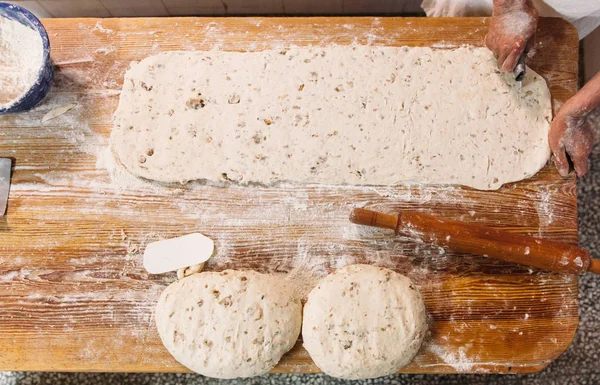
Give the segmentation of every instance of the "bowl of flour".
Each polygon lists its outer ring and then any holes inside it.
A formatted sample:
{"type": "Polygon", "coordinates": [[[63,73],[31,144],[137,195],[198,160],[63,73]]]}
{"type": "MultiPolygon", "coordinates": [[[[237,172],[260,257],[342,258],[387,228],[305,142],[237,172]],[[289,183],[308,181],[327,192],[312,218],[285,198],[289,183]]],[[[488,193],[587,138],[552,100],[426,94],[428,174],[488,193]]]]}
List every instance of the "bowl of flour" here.
{"type": "Polygon", "coordinates": [[[29,110],[38,104],[46,95],[50,88],[53,75],[52,64],[50,58],[50,46],[47,32],[39,20],[32,13],[17,5],[0,2],[0,115],[25,111],[29,110]]]}

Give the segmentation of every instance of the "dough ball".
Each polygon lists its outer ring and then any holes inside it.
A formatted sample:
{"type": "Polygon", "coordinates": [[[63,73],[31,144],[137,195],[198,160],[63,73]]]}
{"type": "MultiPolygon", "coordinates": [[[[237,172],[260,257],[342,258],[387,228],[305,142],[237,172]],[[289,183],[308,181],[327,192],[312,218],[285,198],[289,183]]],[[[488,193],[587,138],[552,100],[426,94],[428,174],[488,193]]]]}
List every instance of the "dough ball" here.
{"type": "Polygon", "coordinates": [[[161,295],[156,310],[156,324],[163,344],[176,360],[191,370],[209,377],[222,378],[250,377],[266,373],[276,365],[282,356],[294,346],[300,332],[302,312],[301,300],[293,296],[291,290],[277,277],[261,274],[251,271],[236,271],[229,270],[221,272],[206,272],[191,275],[169,285],[161,295]]]}
{"type": "Polygon", "coordinates": [[[305,347],[318,367],[331,376],[348,379],[358,379],[379,377],[395,373],[411,361],[419,349],[427,330],[426,312],[424,303],[418,290],[407,277],[385,268],[359,264],[347,266],[336,271],[323,279],[309,294],[304,310],[302,333],[305,347]]]}

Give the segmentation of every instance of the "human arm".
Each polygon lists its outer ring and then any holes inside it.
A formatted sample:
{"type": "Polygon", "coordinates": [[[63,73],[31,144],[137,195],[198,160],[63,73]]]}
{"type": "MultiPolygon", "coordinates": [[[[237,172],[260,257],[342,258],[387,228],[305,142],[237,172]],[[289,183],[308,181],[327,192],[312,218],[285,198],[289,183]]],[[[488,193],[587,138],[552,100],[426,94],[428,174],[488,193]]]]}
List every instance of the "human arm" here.
{"type": "Polygon", "coordinates": [[[515,67],[521,55],[528,52],[533,46],[538,17],[538,13],[534,7],[531,0],[493,0],[494,7],[489,31],[485,38],[485,45],[491,50],[498,61],[498,67],[505,72],[511,72],[515,67]]]}
{"type": "Polygon", "coordinates": [[[588,118],[593,111],[600,108],[600,73],[597,73],[587,84],[561,107],[551,125],[549,136],[549,143],[553,153],[556,166],[561,175],[566,176],[569,172],[568,154],[572,162],[577,176],[584,176],[588,170],[588,158],[595,143],[595,135],[592,123],[588,118]]]}

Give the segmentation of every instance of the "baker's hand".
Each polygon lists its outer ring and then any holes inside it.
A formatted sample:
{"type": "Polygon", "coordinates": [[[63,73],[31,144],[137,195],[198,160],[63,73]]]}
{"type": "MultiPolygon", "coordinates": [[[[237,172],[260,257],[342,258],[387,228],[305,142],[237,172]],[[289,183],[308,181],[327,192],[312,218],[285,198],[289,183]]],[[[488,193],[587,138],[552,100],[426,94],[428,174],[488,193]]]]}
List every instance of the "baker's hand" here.
{"type": "Polygon", "coordinates": [[[497,60],[499,68],[506,72],[511,72],[516,66],[521,55],[527,52],[533,47],[534,41],[534,37],[537,25],[538,15],[530,0],[494,0],[494,7],[491,24],[488,33],[485,38],[485,44],[493,53],[497,60]]]}
{"type": "Polygon", "coordinates": [[[589,116],[596,113],[600,108],[600,73],[598,73],[573,97],[562,106],[552,123],[549,134],[549,143],[554,155],[554,162],[560,174],[564,176],[568,175],[570,166],[567,157],[567,153],[572,162],[577,175],[582,176],[588,172],[588,158],[595,143],[595,129],[589,116]]]}
{"type": "Polygon", "coordinates": [[[552,122],[549,137],[550,146],[554,155],[554,161],[559,173],[563,176],[569,175],[570,166],[567,157],[568,154],[573,164],[575,171],[578,176],[582,176],[586,174],[588,170],[588,158],[594,145],[595,137],[594,131],[590,123],[586,117],[582,116],[576,116],[559,113],[552,122]]]}

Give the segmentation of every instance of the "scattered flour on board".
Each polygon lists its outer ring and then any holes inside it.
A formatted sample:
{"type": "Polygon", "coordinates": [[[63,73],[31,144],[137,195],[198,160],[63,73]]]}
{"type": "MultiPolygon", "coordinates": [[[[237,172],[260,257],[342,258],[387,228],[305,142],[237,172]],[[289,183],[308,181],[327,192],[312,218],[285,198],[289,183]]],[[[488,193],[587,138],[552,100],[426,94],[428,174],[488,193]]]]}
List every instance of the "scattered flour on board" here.
{"type": "MultiPolygon", "coordinates": [[[[248,203],[243,212],[233,217],[200,201],[187,200],[184,196],[174,200],[173,204],[184,218],[196,220],[199,229],[210,229],[217,224],[242,231],[247,227],[251,228],[271,223],[284,223],[290,227],[305,226],[307,220],[324,217],[341,216],[344,220],[330,230],[328,242],[317,242],[313,239],[301,237],[288,240],[286,249],[278,251],[286,257],[274,265],[265,266],[263,272],[282,274],[298,295],[304,298],[319,280],[335,269],[354,263],[367,263],[390,268],[396,268],[398,258],[407,258],[400,255],[407,250],[403,246],[415,240],[394,237],[391,232],[353,224],[346,220],[348,214],[353,207],[361,207],[370,202],[343,200],[344,191],[353,191],[391,199],[395,202],[429,203],[433,202],[459,203],[463,194],[456,187],[425,186],[416,185],[405,188],[363,186],[334,186],[320,185],[310,186],[317,190],[317,195],[325,195],[334,191],[340,193],[338,202],[317,203],[304,191],[294,191],[299,187],[291,183],[282,183],[277,186],[290,191],[289,195],[274,204],[268,201],[264,191],[247,187],[232,185],[227,188],[233,191],[240,191],[247,195],[248,203]]],[[[129,173],[114,157],[109,147],[100,147],[97,156],[96,168],[107,170],[110,176],[110,187],[113,191],[125,194],[132,191],[142,195],[175,196],[179,194],[201,194],[200,189],[208,187],[201,183],[192,182],[184,186],[168,186],[138,178],[129,173]]],[[[269,245],[269,234],[246,232],[241,237],[238,231],[209,231],[215,243],[216,253],[208,262],[207,268],[219,270],[236,267],[239,262],[243,263],[244,256],[239,254],[239,243],[269,245]]],[[[421,251],[424,257],[423,263],[403,272],[420,283],[431,273],[428,268],[429,264],[447,258],[439,248],[432,246],[421,251]]],[[[371,205],[374,210],[379,208],[371,205]]]]}
{"type": "Polygon", "coordinates": [[[458,372],[468,372],[472,371],[475,365],[474,361],[466,356],[465,347],[461,347],[456,351],[450,351],[445,347],[438,345],[433,344],[428,346],[427,345],[427,349],[437,355],[445,364],[450,366],[454,368],[458,372]]]}
{"type": "Polygon", "coordinates": [[[99,54],[107,55],[113,52],[114,52],[114,50],[109,48],[99,48],[94,51],[99,54]]]}
{"type": "Polygon", "coordinates": [[[114,30],[106,28],[103,27],[101,21],[98,21],[92,31],[98,31],[102,33],[109,34],[113,34],[115,33],[114,30]]]}
{"type": "Polygon", "coordinates": [[[551,201],[551,199],[555,193],[551,186],[544,186],[539,189],[537,196],[531,198],[537,198],[535,207],[537,212],[540,224],[540,227],[546,227],[552,224],[554,220],[554,205],[551,201]]]}
{"type": "Polygon", "coordinates": [[[21,98],[35,83],[43,62],[43,45],[42,40],[38,32],[16,21],[0,16],[0,107],[8,107],[13,103],[21,98]]]}

